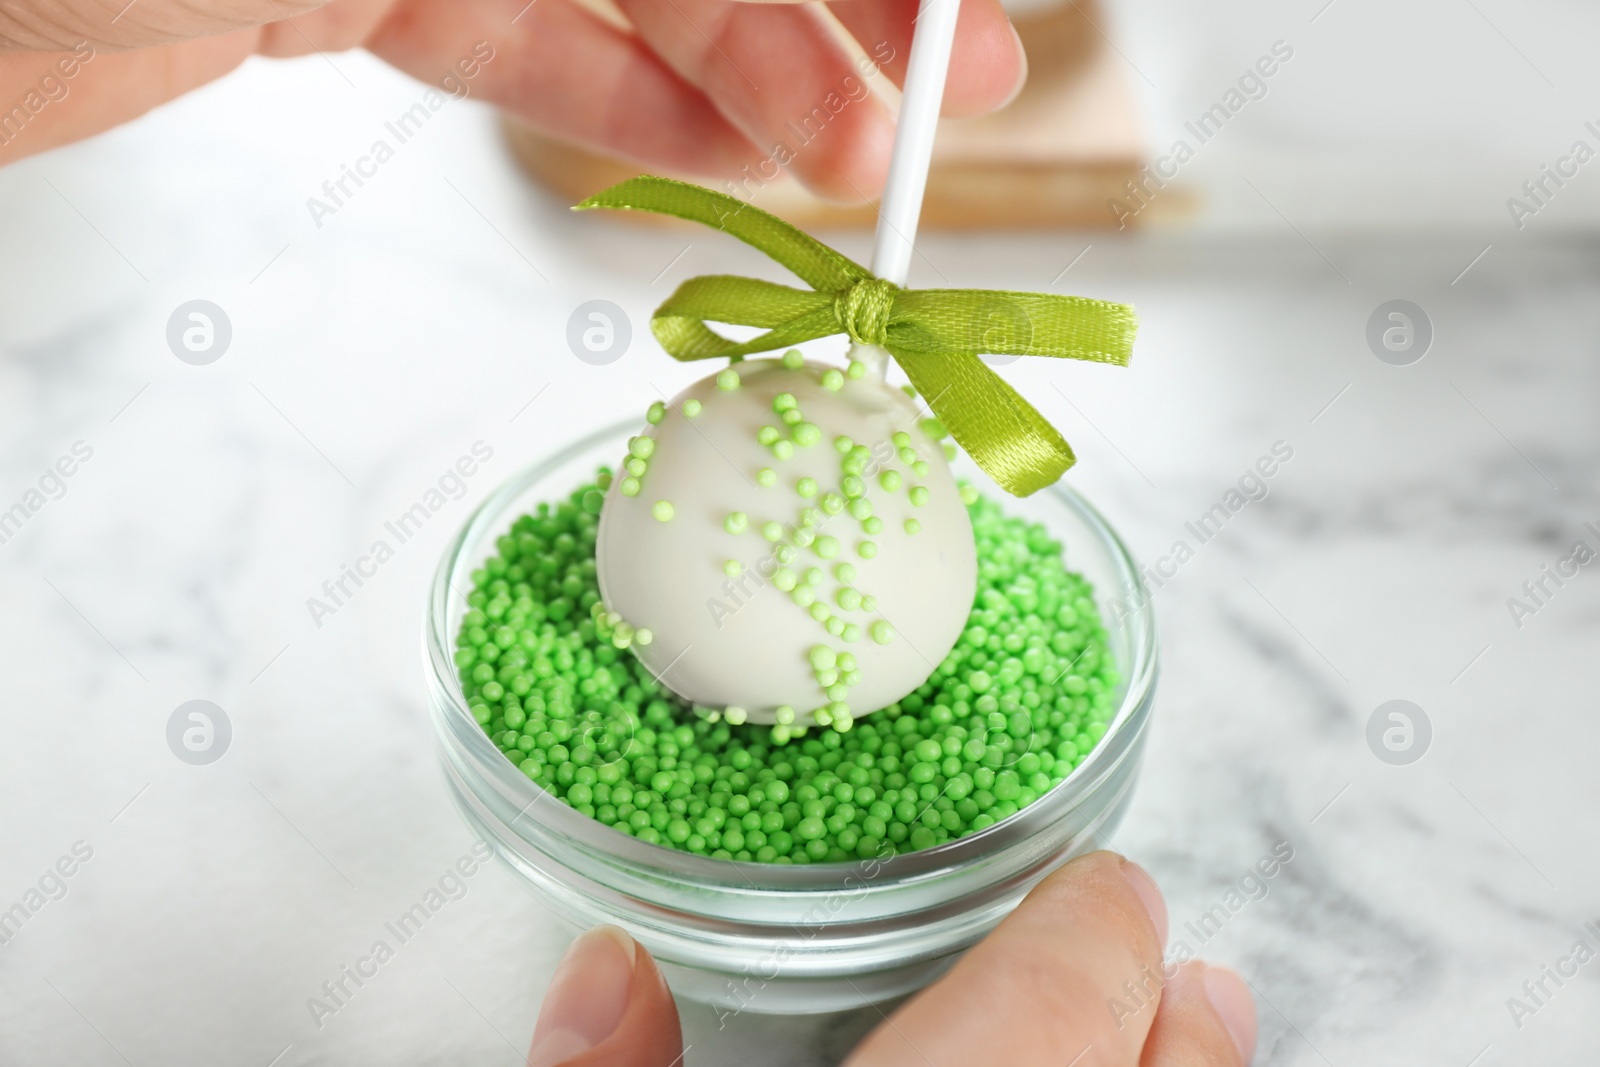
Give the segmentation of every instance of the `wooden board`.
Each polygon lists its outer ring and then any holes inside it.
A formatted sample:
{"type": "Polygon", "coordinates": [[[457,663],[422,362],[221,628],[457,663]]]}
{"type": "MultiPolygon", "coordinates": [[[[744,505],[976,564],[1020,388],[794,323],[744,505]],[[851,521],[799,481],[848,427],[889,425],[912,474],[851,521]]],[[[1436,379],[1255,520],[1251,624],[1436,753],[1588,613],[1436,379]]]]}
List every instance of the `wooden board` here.
{"type": "MultiPolygon", "coordinates": [[[[923,206],[922,225],[929,229],[1062,228],[1118,228],[1110,200],[1125,195],[1124,184],[1136,178],[1145,162],[1135,99],[1128,83],[1126,64],[1102,35],[1103,21],[1089,0],[1012,16],[1029,58],[1030,78],[1018,97],[1000,112],[974,119],[942,120],[923,206]]],[[[606,186],[642,172],[639,165],[548,137],[508,114],[504,129],[513,155],[529,175],[561,197],[574,202],[606,186]]],[[[786,175],[758,187],[751,201],[803,228],[872,227],[877,219],[874,205],[843,205],[819,200],[786,175]]],[[[1129,223],[1142,226],[1186,210],[1189,205],[1181,190],[1172,189],[1129,223]]]]}

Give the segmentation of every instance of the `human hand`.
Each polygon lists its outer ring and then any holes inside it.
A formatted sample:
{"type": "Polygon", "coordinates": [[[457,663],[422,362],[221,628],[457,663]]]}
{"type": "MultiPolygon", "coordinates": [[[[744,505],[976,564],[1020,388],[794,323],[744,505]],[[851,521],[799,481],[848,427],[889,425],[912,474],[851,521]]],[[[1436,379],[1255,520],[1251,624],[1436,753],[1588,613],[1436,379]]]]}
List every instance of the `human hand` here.
{"type": "MultiPolygon", "coordinates": [[[[845,1067],[1239,1067],[1252,1060],[1257,1018],[1249,989],[1235,973],[1195,961],[1163,970],[1162,952],[1167,932],[1166,906],[1144,870],[1107,851],[1077,858],[1041,882],[1014,912],[940,980],[889,1015],[852,1053],[845,1067]]],[[[670,994],[651,956],[616,927],[601,927],[576,940],[552,979],[534,1034],[528,1067],[672,1067],[683,1056],[679,1020],[670,994]]]]}
{"type": "MultiPolygon", "coordinates": [[[[507,109],[548,134],[660,168],[730,179],[746,165],[769,165],[779,142],[793,151],[786,169],[823,196],[843,200],[871,198],[882,189],[893,132],[893,116],[878,97],[864,91],[870,81],[814,5],[700,0],[616,0],[632,29],[602,18],[581,0],[129,0],[17,0],[0,6],[0,164],[110,128],[226,73],[252,54],[280,57],[364,47],[418,79],[436,84],[490,50],[469,88],[473,95],[507,109]],[[825,108],[821,133],[798,147],[792,126],[825,108]],[[78,48],[69,76],[61,53],[78,48]]],[[[998,0],[964,0],[944,103],[945,113],[971,116],[1008,102],[1025,77],[1026,59],[998,0]]],[[[917,0],[837,0],[826,5],[896,85],[903,80],[917,0]]]]}

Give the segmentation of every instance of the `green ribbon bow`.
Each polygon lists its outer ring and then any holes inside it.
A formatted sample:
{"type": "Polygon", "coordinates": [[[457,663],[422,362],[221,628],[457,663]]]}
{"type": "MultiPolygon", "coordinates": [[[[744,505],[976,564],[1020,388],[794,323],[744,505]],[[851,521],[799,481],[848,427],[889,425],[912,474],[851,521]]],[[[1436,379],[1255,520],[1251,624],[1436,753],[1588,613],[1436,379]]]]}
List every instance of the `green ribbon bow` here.
{"type": "Polygon", "coordinates": [[[695,277],[683,283],[652,315],[652,331],[667,353],[682,361],[745,356],[844,332],[854,342],[880,346],[890,353],[941,422],[981,468],[1012,495],[1025,496],[1056,481],[1076,460],[1068,444],[1040,413],[978,358],[978,354],[1058,357],[1127,365],[1136,328],[1135,314],[1129,306],[1077,297],[1025,292],[955,289],[905,289],[885,280],[780,219],[731,196],[683,182],[643,175],[623,182],[581,202],[577,209],[609,208],[665,214],[713,226],[766,253],[812,287],[804,290],[749,277],[721,275],[695,277]],[[765,328],[766,332],[742,344],[719,335],[706,325],[707,321],[765,328]]]}

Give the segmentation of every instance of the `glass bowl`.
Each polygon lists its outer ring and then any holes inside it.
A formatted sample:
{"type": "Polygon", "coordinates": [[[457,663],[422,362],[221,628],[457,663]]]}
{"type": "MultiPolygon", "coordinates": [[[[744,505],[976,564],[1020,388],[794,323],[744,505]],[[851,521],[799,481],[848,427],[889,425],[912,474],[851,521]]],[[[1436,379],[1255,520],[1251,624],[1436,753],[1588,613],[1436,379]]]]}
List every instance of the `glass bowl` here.
{"type": "Polygon", "coordinates": [[[1015,907],[1032,886],[1059,865],[1098,846],[1119,822],[1132,796],[1158,674],[1158,641],[1148,598],[1140,597],[1139,568],[1102,516],[1073,490],[1061,485],[1003,504],[1007,512],[1043,523],[1065,547],[1067,564],[1093,583],[1120,675],[1115,714],[1102,741],[1065,780],[1020,812],[968,837],[887,858],[795,866],[721,860],[651,844],[612,830],[549,795],[503,756],[469,712],[451,656],[472,572],[517,517],[544,501],[562,500],[603,463],[615,463],[638,424],[632,420],[595,433],[514,475],[477,509],[447,548],[429,591],[423,647],[432,721],[449,786],[466,821],[546,904],[581,928],[611,922],[624,928],[655,955],[676,993],[732,1012],[807,1013],[842,1010],[902,995],[932,982],[1015,907]],[[1111,613],[1108,590],[1136,606],[1111,613]]]}

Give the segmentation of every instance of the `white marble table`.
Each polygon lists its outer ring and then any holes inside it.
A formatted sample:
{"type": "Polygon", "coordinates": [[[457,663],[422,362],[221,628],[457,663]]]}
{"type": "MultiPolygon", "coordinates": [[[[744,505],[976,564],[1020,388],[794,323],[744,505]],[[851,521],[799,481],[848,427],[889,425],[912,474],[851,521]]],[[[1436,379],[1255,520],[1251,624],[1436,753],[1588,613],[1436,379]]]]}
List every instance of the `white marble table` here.
{"type": "MultiPolygon", "coordinates": [[[[633,230],[567,212],[519,183],[484,112],[453,104],[319,230],[304,203],[421,90],[369,61],[340,56],[356,95],[319,61],[260,66],[125,130],[0,172],[0,510],[22,500],[61,456],[93,451],[1,548],[0,910],[19,902],[75,844],[87,858],[0,949],[0,1062],[7,1064],[515,1064],[526,1047],[541,990],[571,934],[498,867],[483,870],[334,1017],[313,1022],[306,1001],[471,846],[446,798],[423,708],[418,643],[422,588],[451,529],[499,478],[568,436],[690,379],[644,341],[647,311],[681,278],[709,270],[770,271],[757,257],[703,232],[633,230]],[[306,604],[477,440],[495,451],[478,475],[319,627],[306,604]],[[631,351],[609,367],[580,363],[564,342],[570,311],[596,297],[625,306],[637,328],[631,351]],[[209,366],[180,362],[166,344],[168,316],[191,299],[215,301],[232,322],[231,347],[209,366]],[[168,749],[168,717],[194,698],[225,708],[233,738],[221,761],[194,767],[168,749]]],[[[1156,593],[1166,662],[1141,791],[1116,841],[1163,883],[1180,939],[1280,840],[1295,852],[1264,898],[1229,912],[1202,952],[1247,974],[1261,996],[1261,1063],[1461,1066],[1593,1062],[1600,989],[1592,963],[1516,1026],[1506,1002],[1581,939],[1600,948],[1597,851],[1593,648],[1600,631],[1600,581],[1584,568],[1518,629],[1506,602],[1600,523],[1598,251],[1592,243],[1495,231],[1358,240],[1295,230],[1264,211],[1251,238],[929,237],[914,281],[1071,291],[1137,302],[1145,322],[1133,368],[1014,365],[1005,373],[1069,435],[1083,460],[1073,475],[1152,563],[1185,538],[1196,551],[1156,593]],[[1409,367],[1380,363],[1363,337],[1370,312],[1397,297],[1424,307],[1437,333],[1427,357],[1409,367]],[[1425,757],[1405,767],[1384,763],[1366,742],[1372,711],[1398,697],[1423,707],[1433,729],[1425,757]],[[1186,528],[1281,440],[1294,456],[1203,546],[1186,528]]],[[[727,1030],[685,1004],[691,1065],[833,1063],[874,1018],[741,1020],[727,1030]]]]}

